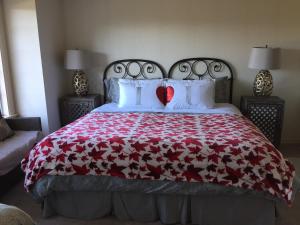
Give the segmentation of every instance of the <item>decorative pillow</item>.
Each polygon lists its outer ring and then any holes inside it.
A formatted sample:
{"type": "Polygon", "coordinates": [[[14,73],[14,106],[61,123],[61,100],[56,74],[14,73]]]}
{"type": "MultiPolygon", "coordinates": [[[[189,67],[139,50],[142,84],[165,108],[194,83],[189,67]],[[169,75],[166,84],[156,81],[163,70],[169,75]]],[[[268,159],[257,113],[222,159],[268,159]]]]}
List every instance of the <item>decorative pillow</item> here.
{"type": "Polygon", "coordinates": [[[214,81],[206,79],[208,80],[168,80],[165,87],[173,87],[174,91],[174,96],[172,100],[167,104],[167,108],[172,109],[182,109],[205,108],[213,108],[215,103],[214,100],[214,81]]]}
{"type": "Polygon", "coordinates": [[[190,108],[191,106],[189,103],[190,92],[189,94],[188,92],[188,88],[191,87],[191,83],[190,81],[180,80],[169,80],[166,82],[166,86],[167,96],[168,94],[168,90],[173,90],[173,96],[170,101],[166,105],[167,108],[172,109],[183,109],[190,108]]]}
{"type": "Polygon", "coordinates": [[[221,77],[217,78],[214,79],[215,83],[215,102],[218,103],[229,103],[230,101],[230,81],[226,75],[225,77],[221,77]]]}
{"type": "Polygon", "coordinates": [[[120,95],[118,103],[119,108],[120,107],[133,106],[137,105],[140,100],[138,97],[136,84],[133,81],[129,80],[125,80],[121,79],[118,81],[119,87],[119,91],[120,95]]]}
{"type": "Polygon", "coordinates": [[[14,133],[14,131],[10,128],[5,120],[6,119],[0,118],[0,141],[4,141],[7,138],[13,135],[14,133]]]}
{"type": "Polygon", "coordinates": [[[158,87],[162,86],[164,84],[164,80],[162,79],[154,79],[152,80],[141,80],[140,79],[139,84],[141,87],[141,105],[144,107],[156,109],[157,108],[163,108],[164,106],[157,97],[156,95],[156,91],[158,87]]]}
{"type": "MultiPolygon", "coordinates": [[[[229,102],[230,88],[230,81],[229,81],[227,76],[224,77],[214,78],[215,84],[215,102],[218,103],[227,103],[229,102]]],[[[110,102],[118,103],[120,94],[119,91],[119,86],[118,82],[119,78],[111,78],[104,80],[104,81],[106,88],[107,97],[107,101],[110,102]]]]}
{"type": "Polygon", "coordinates": [[[159,86],[156,90],[156,94],[161,103],[165,106],[173,99],[174,95],[174,88],[171,86],[165,87],[167,86],[159,86]]]}
{"type": "Polygon", "coordinates": [[[105,78],[104,83],[106,87],[106,90],[107,102],[111,102],[118,103],[120,94],[119,91],[119,86],[118,82],[119,78],[108,78],[110,79],[106,79],[105,78]]]}
{"type": "Polygon", "coordinates": [[[119,92],[120,94],[118,106],[121,108],[126,107],[144,107],[149,109],[150,108],[152,109],[163,108],[163,104],[160,101],[156,95],[156,92],[157,88],[163,85],[163,79],[143,80],[142,80],[119,79],[119,92]]]}

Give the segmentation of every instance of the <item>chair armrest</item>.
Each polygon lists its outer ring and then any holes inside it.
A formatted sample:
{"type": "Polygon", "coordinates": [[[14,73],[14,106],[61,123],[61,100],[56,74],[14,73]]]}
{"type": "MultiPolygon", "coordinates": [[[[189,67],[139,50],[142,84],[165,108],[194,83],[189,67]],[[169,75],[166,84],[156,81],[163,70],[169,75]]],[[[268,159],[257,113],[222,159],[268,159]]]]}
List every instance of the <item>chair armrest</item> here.
{"type": "Polygon", "coordinates": [[[19,117],[15,118],[11,118],[7,119],[6,120],[11,129],[15,130],[32,131],[42,131],[41,120],[39,117],[19,117]]]}

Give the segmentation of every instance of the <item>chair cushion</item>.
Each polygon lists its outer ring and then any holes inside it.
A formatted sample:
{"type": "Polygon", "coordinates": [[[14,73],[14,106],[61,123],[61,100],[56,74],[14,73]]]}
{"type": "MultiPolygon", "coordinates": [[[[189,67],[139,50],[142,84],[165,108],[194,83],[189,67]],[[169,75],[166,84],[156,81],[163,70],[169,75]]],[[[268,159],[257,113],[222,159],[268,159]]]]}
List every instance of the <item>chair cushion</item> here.
{"type": "Polygon", "coordinates": [[[31,149],[34,145],[36,143],[42,138],[42,133],[39,131],[15,131],[15,133],[16,134],[2,142],[0,142],[0,176],[5,175],[16,167],[31,149]]]}
{"type": "Polygon", "coordinates": [[[0,118],[0,141],[4,141],[7,138],[13,135],[14,133],[14,131],[10,128],[5,120],[6,119],[0,118]]]}
{"type": "Polygon", "coordinates": [[[23,211],[17,208],[17,207],[0,204],[0,225],[23,225],[34,225],[35,223],[29,215],[23,211]]]}

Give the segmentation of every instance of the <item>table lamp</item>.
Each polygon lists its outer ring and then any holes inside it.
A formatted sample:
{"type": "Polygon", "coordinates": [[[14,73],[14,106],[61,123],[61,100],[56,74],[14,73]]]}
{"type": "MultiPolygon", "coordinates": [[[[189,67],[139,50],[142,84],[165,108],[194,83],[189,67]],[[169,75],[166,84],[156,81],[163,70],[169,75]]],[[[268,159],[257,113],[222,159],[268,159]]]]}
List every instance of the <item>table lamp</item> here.
{"type": "Polygon", "coordinates": [[[80,50],[67,50],[65,54],[65,68],[68,70],[72,70],[74,71],[73,78],[73,87],[74,93],[78,96],[84,96],[88,94],[88,81],[86,76],[83,70],[85,67],[85,61],[84,52],[80,50]]]}
{"type": "Polygon", "coordinates": [[[277,48],[270,48],[268,46],[264,47],[254,47],[251,52],[248,67],[252,69],[258,69],[260,70],[258,74],[257,74],[254,82],[253,91],[254,96],[269,96],[272,94],[273,86],[273,81],[272,76],[269,70],[279,69],[279,49],[277,48]]]}

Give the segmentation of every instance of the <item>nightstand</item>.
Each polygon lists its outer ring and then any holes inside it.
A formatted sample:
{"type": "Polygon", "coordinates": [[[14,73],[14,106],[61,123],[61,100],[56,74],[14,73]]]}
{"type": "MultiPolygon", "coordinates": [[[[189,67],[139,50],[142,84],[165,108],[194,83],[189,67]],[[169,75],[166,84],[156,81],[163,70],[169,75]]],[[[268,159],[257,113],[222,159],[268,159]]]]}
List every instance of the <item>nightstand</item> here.
{"type": "Polygon", "coordinates": [[[65,96],[60,99],[60,110],[61,122],[62,126],[64,126],[72,122],[80,117],[85,115],[91,111],[95,108],[101,105],[101,95],[88,95],[86,96],[80,96],[82,97],[74,96],[65,96]]]}
{"type": "Polygon", "coordinates": [[[284,101],[278,97],[274,96],[263,97],[259,96],[243,96],[241,99],[241,103],[240,107],[242,113],[254,123],[273,144],[275,147],[279,148],[281,141],[281,136],[283,123],[284,109],[284,101]]]}

